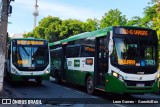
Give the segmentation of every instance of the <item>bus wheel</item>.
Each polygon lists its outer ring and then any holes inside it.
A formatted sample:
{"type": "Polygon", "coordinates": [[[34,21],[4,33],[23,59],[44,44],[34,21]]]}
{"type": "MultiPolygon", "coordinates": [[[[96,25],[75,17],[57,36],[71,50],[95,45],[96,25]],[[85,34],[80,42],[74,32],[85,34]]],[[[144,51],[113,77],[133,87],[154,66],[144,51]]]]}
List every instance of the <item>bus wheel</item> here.
{"type": "Polygon", "coordinates": [[[58,70],[56,70],[55,73],[55,82],[59,84],[62,82],[60,78],[60,74],[58,74],[58,70]]]}
{"type": "Polygon", "coordinates": [[[57,84],[61,84],[61,80],[60,79],[56,77],[55,80],[55,81],[57,84]]]}
{"type": "Polygon", "coordinates": [[[94,90],[93,80],[91,76],[88,76],[86,80],[86,85],[87,93],[89,94],[93,94],[94,90]]]}
{"type": "Polygon", "coordinates": [[[42,79],[36,79],[37,84],[40,85],[42,84],[42,79]]]}

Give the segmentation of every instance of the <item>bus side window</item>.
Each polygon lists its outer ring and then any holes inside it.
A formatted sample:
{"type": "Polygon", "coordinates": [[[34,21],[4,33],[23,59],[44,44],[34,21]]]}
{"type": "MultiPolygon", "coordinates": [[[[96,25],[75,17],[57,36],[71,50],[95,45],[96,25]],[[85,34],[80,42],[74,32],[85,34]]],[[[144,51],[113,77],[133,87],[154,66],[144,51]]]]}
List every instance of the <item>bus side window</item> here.
{"type": "Polygon", "coordinates": [[[78,46],[75,46],[71,47],[67,47],[66,53],[66,57],[69,58],[75,57],[79,57],[79,55],[80,47],[78,46]]]}
{"type": "Polygon", "coordinates": [[[85,46],[81,46],[81,53],[80,57],[94,57],[94,53],[95,49],[94,47],[85,46]]]}

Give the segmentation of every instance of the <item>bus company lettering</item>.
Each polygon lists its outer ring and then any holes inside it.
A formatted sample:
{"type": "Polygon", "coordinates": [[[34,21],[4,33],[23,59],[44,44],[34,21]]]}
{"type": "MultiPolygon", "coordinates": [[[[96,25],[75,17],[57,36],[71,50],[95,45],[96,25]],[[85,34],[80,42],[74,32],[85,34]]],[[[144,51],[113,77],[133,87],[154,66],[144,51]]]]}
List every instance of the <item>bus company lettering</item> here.
{"type": "Polygon", "coordinates": [[[144,36],[148,36],[148,31],[144,30],[136,30],[132,29],[128,30],[130,29],[125,29],[125,33],[128,34],[133,35],[144,36]]]}
{"type": "Polygon", "coordinates": [[[136,61],[134,60],[128,60],[118,59],[118,64],[125,65],[135,65],[136,63],[136,61]]]}

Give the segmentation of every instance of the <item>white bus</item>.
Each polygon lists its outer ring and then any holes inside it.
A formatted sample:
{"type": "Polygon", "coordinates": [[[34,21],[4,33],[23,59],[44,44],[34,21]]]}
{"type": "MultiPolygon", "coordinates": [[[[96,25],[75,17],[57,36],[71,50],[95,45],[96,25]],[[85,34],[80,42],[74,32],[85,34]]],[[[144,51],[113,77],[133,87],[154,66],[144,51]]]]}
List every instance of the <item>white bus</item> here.
{"type": "Polygon", "coordinates": [[[49,80],[50,74],[50,55],[49,50],[48,41],[43,39],[29,38],[18,38],[16,39],[12,39],[9,46],[8,53],[7,67],[6,74],[6,79],[10,81],[21,81],[25,80],[26,81],[30,79],[35,79],[39,85],[42,83],[42,80],[49,80]]]}
{"type": "Polygon", "coordinates": [[[66,39],[51,43],[50,42],[51,64],[51,75],[59,81],[65,81],[84,86],[86,86],[87,92],[91,94],[95,89],[99,89],[109,93],[150,93],[154,93],[158,92],[159,88],[158,81],[158,40],[157,36],[156,31],[147,28],[127,26],[112,26],[114,27],[109,27],[91,32],[84,33],[72,36],[66,39]]]}

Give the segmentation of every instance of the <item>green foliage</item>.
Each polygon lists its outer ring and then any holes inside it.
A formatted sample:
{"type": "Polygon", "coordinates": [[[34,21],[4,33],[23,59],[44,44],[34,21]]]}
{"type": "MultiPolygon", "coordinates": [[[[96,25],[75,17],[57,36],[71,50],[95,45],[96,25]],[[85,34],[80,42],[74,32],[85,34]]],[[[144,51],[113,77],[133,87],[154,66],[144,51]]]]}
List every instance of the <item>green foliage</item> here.
{"type": "Polygon", "coordinates": [[[39,22],[39,26],[43,26],[45,28],[49,27],[51,23],[61,23],[61,19],[60,21],[59,17],[47,16],[49,17],[44,18],[39,22]]]}
{"type": "MultiPolygon", "coordinates": [[[[152,4],[152,6],[147,6],[144,11],[145,17],[144,15],[144,19],[146,20],[146,23],[149,23],[149,27],[157,31],[158,38],[160,38],[160,2],[157,0],[151,0],[152,4]]],[[[160,42],[159,41],[159,46],[160,46],[160,42]]],[[[159,63],[160,61],[160,57],[159,58],[159,63]]],[[[160,56],[160,52],[159,53],[159,57],[160,56]]],[[[159,51],[160,51],[160,48],[159,47],[159,51]]]]}
{"type": "Polygon", "coordinates": [[[101,21],[97,20],[98,19],[93,19],[89,18],[84,22],[79,20],[73,19],[62,20],[58,17],[49,16],[45,18],[44,18],[39,22],[39,26],[36,27],[33,31],[23,35],[25,36],[23,37],[28,37],[43,38],[51,42],[57,41],[80,33],[93,31],[100,28],[101,26],[101,28],[114,25],[125,25],[127,21],[127,18],[126,20],[125,15],[121,15],[121,13],[118,9],[114,10],[111,9],[110,11],[103,16],[101,21]]]}
{"type": "Polygon", "coordinates": [[[93,31],[100,28],[104,28],[110,26],[124,25],[135,26],[148,27],[153,29],[157,31],[158,37],[160,36],[160,2],[157,1],[159,0],[151,0],[151,2],[147,4],[152,5],[150,6],[146,6],[146,8],[144,10],[144,17],[134,16],[130,19],[132,20],[127,20],[125,15],[121,15],[123,14],[117,9],[114,10],[112,9],[105,13],[101,20],[94,19],[88,18],[85,22],[78,20],[74,19],[62,20],[58,17],[49,16],[44,18],[39,22],[39,26],[36,27],[33,31],[23,35],[25,37],[29,37],[42,38],[46,39],[50,42],[52,42],[60,40],[80,33],[93,31]]]}
{"type": "Polygon", "coordinates": [[[23,34],[24,39],[25,38],[30,37],[35,37],[34,33],[32,32],[28,32],[27,34],[23,34]]]}
{"type": "Polygon", "coordinates": [[[84,23],[84,22],[74,19],[73,20],[71,19],[67,19],[69,20],[64,20],[63,19],[62,24],[59,29],[61,30],[59,31],[61,31],[59,36],[60,36],[61,39],[66,38],[70,36],[84,32],[85,32],[84,23]]]}
{"type": "Polygon", "coordinates": [[[60,32],[59,28],[61,25],[62,21],[61,20],[57,21],[59,20],[55,21],[51,23],[50,24],[48,28],[45,28],[44,35],[45,33],[45,39],[49,40],[51,43],[51,41],[55,41],[59,40],[59,32],[60,32]]]}
{"type": "Polygon", "coordinates": [[[45,33],[44,35],[45,28],[43,26],[39,26],[35,28],[33,32],[34,33],[34,37],[39,38],[45,38],[45,33]]]}
{"type": "Polygon", "coordinates": [[[151,1],[152,5],[153,6],[147,6],[144,10],[144,17],[135,16],[130,19],[132,20],[127,20],[125,15],[121,15],[123,14],[117,9],[112,9],[105,13],[101,20],[93,19],[89,18],[84,22],[79,20],[73,19],[62,20],[58,17],[49,16],[44,18],[39,22],[39,26],[36,27],[33,31],[23,35],[25,36],[23,37],[31,37],[42,38],[46,39],[50,42],[52,42],[60,40],[76,34],[93,31],[97,29],[106,27],[111,26],[123,25],[136,26],[149,27],[154,29],[157,30],[158,35],[160,35],[160,14],[159,9],[160,11],[160,6],[153,0],[151,1]]]}
{"type": "Polygon", "coordinates": [[[136,17],[132,17],[132,19],[128,21],[126,25],[131,26],[142,26],[142,19],[138,16],[134,16],[136,17]]]}
{"type": "Polygon", "coordinates": [[[85,22],[78,20],[74,19],[62,20],[57,17],[47,16],[49,17],[47,17],[43,19],[39,22],[39,26],[36,27],[33,31],[34,32],[30,32],[26,34],[24,34],[24,37],[28,37],[43,38],[49,41],[50,42],[52,42],[60,40],[66,38],[70,36],[74,36],[73,35],[85,32],[96,30],[98,25],[98,20],[96,19],[89,19],[85,22]]]}
{"type": "Polygon", "coordinates": [[[153,18],[156,17],[156,12],[157,14],[156,9],[156,7],[158,6],[154,5],[152,6],[147,6],[144,11],[144,16],[142,20],[142,23],[144,27],[147,27],[152,28],[153,24],[153,18]]]}
{"type": "Polygon", "coordinates": [[[113,10],[112,9],[106,13],[104,14],[106,15],[102,16],[102,18],[100,22],[100,27],[103,28],[110,26],[125,25],[127,24],[127,20],[125,15],[121,15],[123,14],[117,9],[113,10]]]}
{"type": "Polygon", "coordinates": [[[87,32],[92,31],[99,29],[99,21],[96,19],[89,19],[91,18],[87,19],[86,24],[85,22],[86,31],[89,31],[87,32]]]}
{"type": "Polygon", "coordinates": [[[147,6],[144,10],[144,16],[142,20],[142,22],[143,26],[151,28],[157,31],[158,37],[159,39],[160,37],[160,26],[159,28],[160,24],[160,3],[156,0],[151,0],[152,4],[152,6],[147,6]]]}

